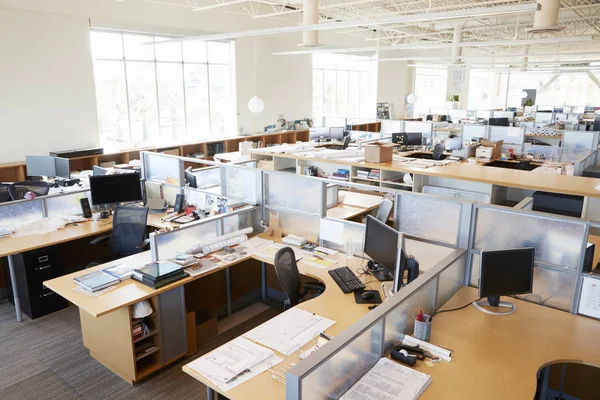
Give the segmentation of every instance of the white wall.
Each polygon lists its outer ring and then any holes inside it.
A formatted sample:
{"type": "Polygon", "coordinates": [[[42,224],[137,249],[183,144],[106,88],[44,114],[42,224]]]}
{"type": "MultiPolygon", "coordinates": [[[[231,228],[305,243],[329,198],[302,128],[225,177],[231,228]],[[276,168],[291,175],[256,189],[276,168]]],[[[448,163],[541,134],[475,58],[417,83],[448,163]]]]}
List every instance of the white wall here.
{"type": "Polygon", "coordinates": [[[87,19],[0,9],[0,139],[0,163],[23,161],[26,155],[46,154],[52,150],[71,149],[98,145],[96,102],[87,19]]]}
{"type": "MultiPolygon", "coordinates": [[[[391,119],[399,119],[405,117],[406,96],[411,93],[414,79],[414,68],[407,68],[408,61],[392,61],[388,62],[382,62],[378,63],[378,81],[377,102],[387,102],[393,105],[393,112],[390,116],[391,119]]],[[[379,58],[389,58],[402,57],[402,53],[394,51],[379,52],[379,58]]]]}

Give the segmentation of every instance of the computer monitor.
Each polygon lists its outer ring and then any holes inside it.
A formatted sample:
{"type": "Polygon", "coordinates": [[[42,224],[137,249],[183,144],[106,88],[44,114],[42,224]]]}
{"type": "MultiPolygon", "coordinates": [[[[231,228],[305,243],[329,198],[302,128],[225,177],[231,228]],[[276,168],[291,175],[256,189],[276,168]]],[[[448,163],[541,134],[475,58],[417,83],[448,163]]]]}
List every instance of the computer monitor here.
{"type": "Polygon", "coordinates": [[[482,298],[487,297],[487,300],[473,303],[475,307],[484,312],[495,315],[506,315],[511,314],[516,311],[516,306],[512,303],[500,301],[500,296],[505,296],[521,294],[527,294],[532,292],[535,248],[528,248],[488,251],[482,251],[481,256],[479,287],[479,296],[482,298]],[[505,307],[511,309],[507,312],[495,312],[485,308],[483,306],[505,307]]]}
{"type": "Polygon", "coordinates": [[[27,176],[43,176],[52,177],[56,176],[56,168],[55,157],[51,156],[26,156],[26,162],[27,176]]]}
{"type": "Polygon", "coordinates": [[[55,172],[56,170],[55,176],[60,178],[69,179],[70,179],[70,160],[65,158],[58,157],[54,157],[55,159],[55,172]]]}
{"type": "Polygon", "coordinates": [[[108,169],[104,168],[94,165],[93,168],[93,176],[98,176],[105,175],[108,173],[108,169]]]}
{"type": "Polygon", "coordinates": [[[344,128],[342,127],[331,127],[329,128],[330,132],[330,138],[333,140],[342,140],[344,137],[344,128]]]}
{"type": "Polygon", "coordinates": [[[407,256],[406,255],[404,235],[402,233],[398,233],[398,239],[397,248],[401,249],[400,253],[396,252],[397,258],[395,263],[394,274],[394,281],[392,289],[392,293],[397,293],[400,289],[402,287],[404,274],[406,267],[407,256]]]}
{"type": "Polygon", "coordinates": [[[405,133],[406,136],[406,140],[405,144],[409,146],[421,146],[422,144],[422,133],[420,132],[409,132],[405,133]]]}
{"type": "Polygon", "coordinates": [[[367,216],[365,237],[364,246],[364,253],[370,257],[374,262],[369,262],[369,269],[373,276],[380,280],[393,280],[393,274],[395,270],[397,253],[398,239],[399,232],[382,222],[371,216],[367,216]]]}
{"type": "Polygon", "coordinates": [[[489,118],[489,125],[492,126],[509,126],[509,118],[503,117],[501,118],[489,118]]]}
{"type": "Polygon", "coordinates": [[[197,188],[197,179],[196,175],[194,175],[192,171],[188,169],[187,168],[184,172],[185,176],[185,182],[192,188],[197,188]]]}
{"type": "Polygon", "coordinates": [[[142,201],[143,197],[139,173],[134,173],[96,176],[89,176],[92,204],[96,205],[142,201]]]}
{"type": "Polygon", "coordinates": [[[331,136],[330,129],[329,127],[314,127],[309,129],[309,140],[330,140],[331,136]]]}

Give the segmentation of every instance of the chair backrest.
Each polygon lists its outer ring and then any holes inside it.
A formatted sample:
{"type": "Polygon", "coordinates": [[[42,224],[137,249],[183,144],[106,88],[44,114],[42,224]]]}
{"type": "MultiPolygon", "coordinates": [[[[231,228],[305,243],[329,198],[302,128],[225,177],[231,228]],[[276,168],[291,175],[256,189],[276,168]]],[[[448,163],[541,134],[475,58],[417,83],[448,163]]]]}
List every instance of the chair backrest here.
{"type": "Polygon", "coordinates": [[[351,138],[351,136],[349,135],[345,137],[343,143],[342,149],[347,149],[347,148],[349,145],[351,138]]]}
{"type": "Polygon", "coordinates": [[[440,160],[442,156],[445,149],[445,148],[444,144],[439,143],[435,145],[433,152],[432,159],[435,160],[440,160]]]}
{"type": "Polygon", "coordinates": [[[376,219],[380,221],[380,222],[387,223],[388,220],[392,210],[393,203],[390,199],[385,199],[380,203],[379,208],[376,217],[376,219]]]}
{"type": "Polygon", "coordinates": [[[146,235],[146,229],[148,212],[148,208],[144,207],[128,206],[123,206],[117,205],[114,210],[113,221],[113,229],[111,235],[109,247],[112,252],[118,255],[125,256],[132,255],[143,250],[138,248],[144,240],[146,235]]]}
{"type": "Polygon", "coordinates": [[[527,172],[530,168],[530,161],[519,161],[517,165],[517,170],[527,170],[527,172]]]}
{"type": "Polygon", "coordinates": [[[48,194],[50,187],[48,183],[44,181],[21,181],[10,184],[8,190],[12,200],[22,200],[27,192],[32,192],[36,194],[36,196],[44,196],[48,194]]]}
{"type": "Polygon", "coordinates": [[[278,280],[283,290],[288,297],[290,308],[298,304],[299,295],[302,285],[300,274],[298,269],[294,252],[291,247],[284,247],[277,252],[274,258],[274,265],[278,280]]]}
{"type": "Polygon", "coordinates": [[[10,195],[9,190],[10,183],[0,183],[0,203],[7,202],[12,200],[10,195]]]}

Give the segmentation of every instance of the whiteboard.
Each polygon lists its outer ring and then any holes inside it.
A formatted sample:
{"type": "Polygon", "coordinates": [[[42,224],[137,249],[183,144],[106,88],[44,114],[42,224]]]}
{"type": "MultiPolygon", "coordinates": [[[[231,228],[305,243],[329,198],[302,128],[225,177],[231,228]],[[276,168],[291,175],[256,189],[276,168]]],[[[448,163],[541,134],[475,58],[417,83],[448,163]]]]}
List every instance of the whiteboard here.
{"type": "Polygon", "coordinates": [[[600,319],[600,279],[589,277],[584,277],[581,291],[579,307],[579,314],[581,314],[600,319]]]}

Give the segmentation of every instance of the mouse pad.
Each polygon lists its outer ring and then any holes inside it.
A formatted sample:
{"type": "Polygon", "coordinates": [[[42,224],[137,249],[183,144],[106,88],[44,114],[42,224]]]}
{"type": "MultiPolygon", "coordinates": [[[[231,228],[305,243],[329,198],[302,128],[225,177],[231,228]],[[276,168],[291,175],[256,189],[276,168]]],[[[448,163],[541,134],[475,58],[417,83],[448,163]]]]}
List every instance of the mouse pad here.
{"type": "Polygon", "coordinates": [[[375,290],[365,290],[363,291],[356,291],[352,293],[354,293],[355,301],[358,304],[378,304],[382,303],[381,297],[379,291],[375,290]],[[364,292],[370,292],[375,293],[373,297],[369,299],[363,299],[362,297],[362,293],[364,292]]]}

